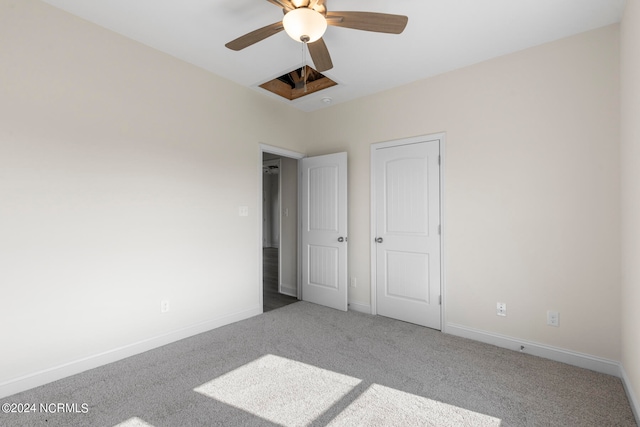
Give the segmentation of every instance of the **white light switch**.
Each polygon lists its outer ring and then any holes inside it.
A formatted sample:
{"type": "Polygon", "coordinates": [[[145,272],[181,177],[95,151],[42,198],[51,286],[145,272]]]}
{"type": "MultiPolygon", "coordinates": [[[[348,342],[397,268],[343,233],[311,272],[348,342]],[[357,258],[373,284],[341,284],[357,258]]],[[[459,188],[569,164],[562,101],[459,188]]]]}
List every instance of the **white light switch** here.
{"type": "Polygon", "coordinates": [[[240,206],[238,210],[239,212],[239,216],[241,216],[245,217],[249,215],[249,210],[248,206],[240,206]]]}

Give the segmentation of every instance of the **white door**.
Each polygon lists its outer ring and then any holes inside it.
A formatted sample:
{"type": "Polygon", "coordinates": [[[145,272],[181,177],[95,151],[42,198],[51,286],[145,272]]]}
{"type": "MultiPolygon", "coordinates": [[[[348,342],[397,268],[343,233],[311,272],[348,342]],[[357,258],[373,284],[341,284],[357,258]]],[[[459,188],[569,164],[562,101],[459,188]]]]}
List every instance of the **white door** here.
{"type": "Polygon", "coordinates": [[[377,314],[441,330],[440,239],[440,202],[439,139],[397,145],[383,146],[379,148],[373,147],[374,183],[373,193],[375,258],[376,308],[377,314]]]}
{"type": "Polygon", "coordinates": [[[345,311],[347,308],[347,153],[337,153],[329,155],[305,158],[301,160],[302,186],[302,300],[345,311]]]}

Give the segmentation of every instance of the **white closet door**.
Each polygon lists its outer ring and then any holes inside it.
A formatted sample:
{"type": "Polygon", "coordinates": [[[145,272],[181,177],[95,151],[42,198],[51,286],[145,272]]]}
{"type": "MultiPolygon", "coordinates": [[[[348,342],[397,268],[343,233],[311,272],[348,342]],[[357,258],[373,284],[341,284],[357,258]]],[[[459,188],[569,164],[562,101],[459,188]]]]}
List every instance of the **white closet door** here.
{"type": "Polygon", "coordinates": [[[374,151],[375,243],[375,255],[376,306],[377,314],[441,330],[440,239],[440,203],[439,140],[378,148],[374,151]]]}

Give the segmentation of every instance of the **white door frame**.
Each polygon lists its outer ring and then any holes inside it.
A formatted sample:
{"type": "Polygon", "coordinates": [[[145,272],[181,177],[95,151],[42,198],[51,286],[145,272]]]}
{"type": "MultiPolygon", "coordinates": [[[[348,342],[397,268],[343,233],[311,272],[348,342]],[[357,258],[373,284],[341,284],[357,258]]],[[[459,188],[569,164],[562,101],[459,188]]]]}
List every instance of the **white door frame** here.
{"type": "Polygon", "coordinates": [[[376,246],[373,241],[376,237],[376,220],[375,163],[375,154],[377,149],[424,142],[436,140],[439,140],[440,157],[441,159],[439,171],[440,177],[440,220],[441,228],[440,249],[441,253],[440,262],[440,281],[442,301],[441,308],[441,332],[446,333],[445,313],[446,309],[445,247],[445,237],[446,227],[444,223],[445,219],[444,212],[444,200],[445,176],[444,172],[445,160],[445,132],[440,133],[431,134],[371,144],[370,165],[370,171],[371,175],[370,179],[371,195],[370,220],[370,229],[371,273],[371,314],[377,315],[376,274],[376,246]]]}
{"type": "MultiPolygon", "coordinates": [[[[258,232],[258,283],[259,305],[261,312],[263,308],[263,256],[262,242],[263,236],[263,220],[262,216],[263,204],[262,196],[263,192],[263,176],[262,161],[264,153],[268,153],[299,160],[307,156],[303,154],[278,147],[260,143],[259,148],[258,177],[258,197],[257,212],[260,212],[257,216],[259,234],[258,232]]],[[[298,262],[297,273],[298,277],[297,292],[297,298],[301,300],[301,276],[300,257],[298,257],[298,262]]],[[[298,233],[297,252],[300,253],[300,233],[298,233]]],[[[300,206],[300,197],[298,197],[298,206],[300,206]]],[[[299,207],[297,212],[300,212],[299,207]]]]}

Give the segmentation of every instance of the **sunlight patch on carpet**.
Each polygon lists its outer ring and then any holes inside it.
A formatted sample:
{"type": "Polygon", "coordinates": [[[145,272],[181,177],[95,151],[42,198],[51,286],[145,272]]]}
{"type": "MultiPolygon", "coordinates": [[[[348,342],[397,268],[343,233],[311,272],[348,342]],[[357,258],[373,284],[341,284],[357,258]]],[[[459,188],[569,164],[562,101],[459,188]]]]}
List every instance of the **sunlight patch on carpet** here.
{"type": "Polygon", "coordinates": [[[194,389],[194,391],[243,410],[262,418],[286,427],[306,426],[331,407],[362,381],[358,379],[274,355],[267,355],[258,359],[202,385],[194,389]]]}
{"type": "Polygon", "coordinates": [[[394,389],[377,384],[373,384],[333,420],[328,426],[335,427],[361,425],[370,427],[394,425],[411,426],[453,426],[496,427],[500,426],[501,420],[493,417],[394,389]]]}
{"type": "Polygon", "coordinates": [[[154,426],[137,417],[133,417],[125,421],[114,426],[115,427],[154,427],[154,426]]]}

